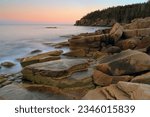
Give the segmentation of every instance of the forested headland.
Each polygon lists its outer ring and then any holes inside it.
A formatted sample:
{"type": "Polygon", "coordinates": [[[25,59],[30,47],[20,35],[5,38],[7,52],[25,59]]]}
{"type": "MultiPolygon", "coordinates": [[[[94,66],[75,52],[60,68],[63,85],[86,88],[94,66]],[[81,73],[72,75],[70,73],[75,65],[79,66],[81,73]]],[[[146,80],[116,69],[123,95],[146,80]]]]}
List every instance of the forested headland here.
{"type": "Polygon", "coordinates": [[[112,7],[105,9],[101,10],[97,10],[86,15],[80,19],[81,20],[76,21],[75,25],[93,26],[110,26],[114,24],[115,22],[124,23],[128,23],[132,21],[133,19],[138,18],[142,18],[149,17],[150,15],[150,1],[146,2],[148,3],[141,3],[129,5],[122,6],[112,7]]]}

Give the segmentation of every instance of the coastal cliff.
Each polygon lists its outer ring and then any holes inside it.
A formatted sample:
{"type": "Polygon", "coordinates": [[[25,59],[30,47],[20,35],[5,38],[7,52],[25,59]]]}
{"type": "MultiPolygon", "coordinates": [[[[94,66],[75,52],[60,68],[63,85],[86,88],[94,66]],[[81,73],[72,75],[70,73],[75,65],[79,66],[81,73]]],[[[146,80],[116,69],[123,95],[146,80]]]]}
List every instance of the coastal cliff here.
{"type": "Polygon", "coordinates": [[[150,2],[146,2],[148,3],[135,4],[131,5],[121,6],[113,7],[102,10],[98,10],[90,13],[86,15],[79,20],[76,21],[75,25],[80,26],[111,26],[117,22],[122,23],[127,23],[132,22],[130,21],[136,18],[143,18],[148,17],[150,16],[149,12],[150,14],[150,2]]]}

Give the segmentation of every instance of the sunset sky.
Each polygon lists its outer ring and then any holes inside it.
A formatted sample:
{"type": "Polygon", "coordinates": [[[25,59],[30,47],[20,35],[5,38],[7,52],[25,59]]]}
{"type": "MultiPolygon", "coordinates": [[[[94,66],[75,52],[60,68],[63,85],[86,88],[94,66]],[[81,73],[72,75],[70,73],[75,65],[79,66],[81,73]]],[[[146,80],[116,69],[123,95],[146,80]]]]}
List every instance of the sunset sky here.
{"type": "Polygon", "coordinates": [[[100,10],[108,7],[120,5],[124,5],[129,4],[146,2],[148,0],[0,0],[0,23],[16,23],[23,22],[42,23],[73,23],[80,18],[90,12],[93,11],[100,9],[100,10]]]}

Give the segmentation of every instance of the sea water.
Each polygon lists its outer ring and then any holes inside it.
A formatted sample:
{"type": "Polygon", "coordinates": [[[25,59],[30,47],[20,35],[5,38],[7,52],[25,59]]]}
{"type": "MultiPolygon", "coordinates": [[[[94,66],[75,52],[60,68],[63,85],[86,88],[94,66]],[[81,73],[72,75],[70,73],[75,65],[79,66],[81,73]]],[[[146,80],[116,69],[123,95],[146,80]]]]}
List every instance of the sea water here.
{"type": "MultiPolygon", "coordinates": [[[[12,62],[16,64],[14,67],[10,68],[1,67],[0,70],[0,74],[9,74],[21,71],[22,68],[18,60],[16,59],[21,58],[27,56],[29,56],[29,53],[34,50],[39,49],[37,50],[42,50],[42,52],[46,52],[51,50],[55,50],[55,48],[47,45],[43,43],[55,43],[64,41],[68,40],[69,37],[68,36],[72,35],[76,35],[81,33],[92,32],[99,29],[103,29],[103,27],[96,27],[80,26],[76,26],[69,24],[44,24],[13,24],[9,25],[3,24],[4,25],[0,25],[0,63],[8,61],[12,62]]],[[[67,49],[64,49],[64,51],[67,51],[67,49]]]]}

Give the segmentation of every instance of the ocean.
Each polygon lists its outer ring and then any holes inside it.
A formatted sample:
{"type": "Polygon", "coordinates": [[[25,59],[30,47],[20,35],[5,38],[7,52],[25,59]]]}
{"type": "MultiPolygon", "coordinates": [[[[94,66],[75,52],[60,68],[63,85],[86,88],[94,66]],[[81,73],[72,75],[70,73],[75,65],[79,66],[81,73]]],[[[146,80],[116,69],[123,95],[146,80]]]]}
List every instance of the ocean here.
{"type": "MultiPolygon", "coordinates": [[[[13,68],[9,68],[1,67],[0,70],[0,74],[10,74],[19,72],[22,68],[18,60],[16,59],[31,55],[30,54],[30,52],[37,49],[42,50],[42,52],[46,52],[51,50],[55,50],[55,48],[47,45],[43,43],[55,43],[64,41],[68,40],[69,37],[68,36],[72,35],[76,35],[81,33],[92,32],[99,29],[104,29],[104,27],[98,27],[80,26],[76,26],[69,24],[61,24],[57,25],[47,24],[16,24],[6,25],[2,24],[4,25],[0,25],[0,63],[8,61],[12,62],[16,64],[13,68]],[[54,27],[52,28],[45,28],[47,27],[54,27]]],[[[65,52],[69,50],[67,48],[65,49],[64,47],[63,51],[65,52]]]]}

